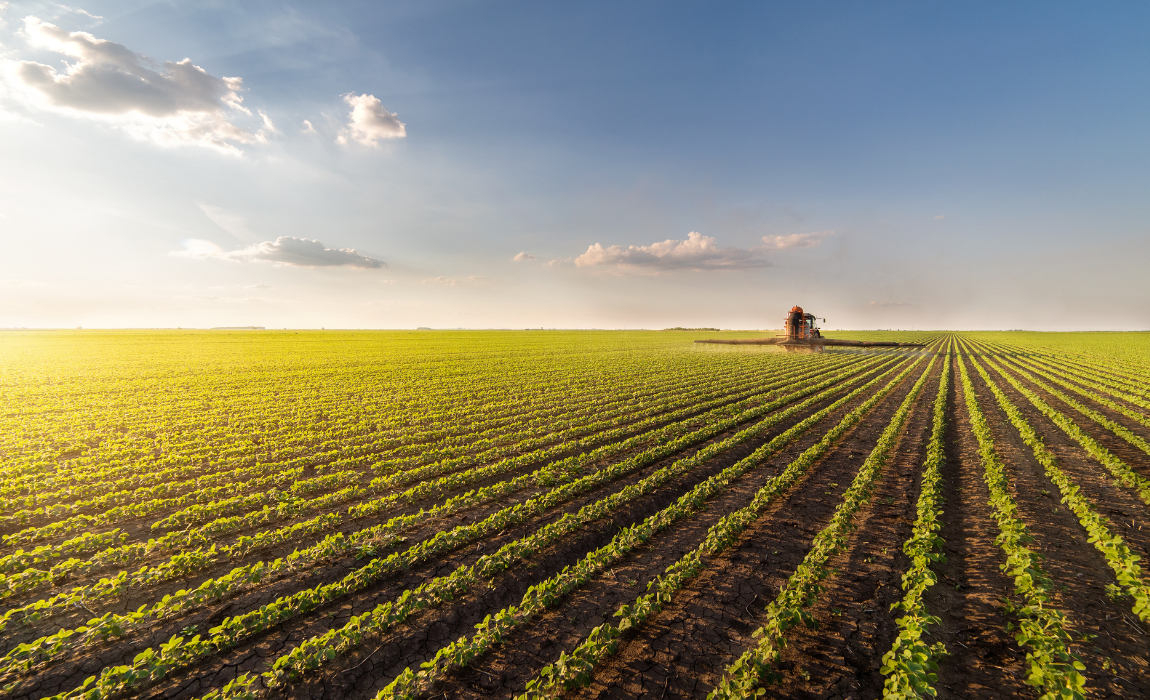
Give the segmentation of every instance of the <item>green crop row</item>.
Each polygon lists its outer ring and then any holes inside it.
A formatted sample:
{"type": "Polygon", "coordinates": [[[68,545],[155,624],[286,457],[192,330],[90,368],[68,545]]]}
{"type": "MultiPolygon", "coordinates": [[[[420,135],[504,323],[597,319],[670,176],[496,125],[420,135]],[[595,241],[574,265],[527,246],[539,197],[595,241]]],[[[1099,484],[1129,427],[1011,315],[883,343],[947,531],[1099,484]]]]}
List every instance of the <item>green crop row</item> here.
{"type": "Polygon", "coordinates": [[[902,578],[902,588],[907,594],[890,609],[906,613],[896,620],[899,632],[890,649],[883,657],[881,672],[886,677],[883,696],[885,700],[914,700],[938,695],[933,685],[937,680],[938,660],[947,653],[943,643],[927,644],[923,638],[930,626],[938,624],[940,620],[928,612],[923,597],[925,592],[936,583],[937,577],[931,569],[932,564],[946,560],[940,549],[944,540],[937,534],[942,526],[939,509],[943,502],[942,487],[942,468],[945,462],[944,445],[947,400],[950,387],[951,353],[948,348],[932,410],[932,430],[923,469],[912,534],[903,545],[903,550],[912,563],[902,578]]]}
{"type": "Polygon", "coordinates": [[[854,514],[868,503],[875,483],[901,436],[902,431],[935,362],[933,357],[930,363],[901,404],[844,494],[828,525],[815,536],[805,557],[774,600],[766,607],[766,621],[753,633],[759,642],[727,667],[723,677],[709,695],[708,699],[758,697],[761,684],[770,682],[778,676],[774,668],[785,642],[786,631],[801,623],[817,628],[817,622],[807,609],[815,602],[823,588],[821,582],[833,573],[828,563],[834,555],[846,549],[853,526],[854,514]]]}
{"type": "MultiPolygon", "coordinates": [[[[1062,387],[1105,406],[1128,417],[1146,427],[1150,427],[1150,416],[1139,412],[1071,382],[1065,379],[1074,375],[1015,356],[1013,360],[1017,366],[1024,367],[1034,373],[1056,383],[1062,387]]],[[[1102,415],[1090,409],[1086,409],[1089,413],[1082,411],[1081,404],[1060,393],[1048,388],[1049,392],[1057,396],[1067,404],[1082,412],[1144,451],[1150,451],[1150,445],[1120,426],[1112,427],[1113,421],[1099,421],[1095,416],[1102,415]]]]}
{"type": "MultiPolygon", "coordinates": [[[[558,537],[609,513],[622,504],[617,497],[613,496],[588,506],[577,515],[547,526],[533,536],[507,545],[490,557],[484,557],[473,567],[462,567],[450,576],[421,586],[413,596],[404,595],[394,604],[386,603],[368,614],[355,618],[342,628],[313,638],[277,660],[269,677],[272,683],[283,683],[285,675],[291,677],[305,673],[358,645],[369,635],[375,636],[387,631],[418,607],[435,605],[456,595],[468,585],[460,582],[473,580],[476,576],[489,578],[527,557],[558,537]]],[[[807,417],[734,466],[723,472],[724,479],[753,467],[833,412],[880,382],[894,370],[889,370],[826,407],[807,417]]],[[[689,462],[673,466],[673,471],[652,475],[631,494],[627,494],[629,500],[652,490],[690,465],[711,458],[712,452],[689,457],[689,462]]],[[[792,407],[768,420],[773,426],[838,391],[839,386],[800,404],[792,407]]]]}
{"type": "Polygon", "coordinates": [[[1001,390],[982,366],[972,357],[972,363],[992,392],[999,404],[1043,468],[1048,477],[1056,485],[1063,496],[1062,500],[1076,516],[1087,533],[1088,539],[1103,556],[1123,588],[1134,600],[1133,611],[1144,622],[1150,619],[1150,587],[1143,581],[1141,569],[1137,562],[1140,557],[1132,553],[1121,537],[1113,534],[1106,526],[1106,521],[1081,493],[1080,488],[1058,465],[1055,456],[1047,449],[1038,435],[1005,394],[1001,390]]]}
{"type": "MultiPolygon", "coordinates": [[[[157,511],[194,504],[153,524],[152,529],[174,528],[269,504],[275,504],[306,492],[325,488],[325,484],[346,485],[363,479],[362,471],[350,470],[299,480],[303,467],[271,462],[264,463],[191,480],[197,491],[170,498],[162,497],[188,488],[188,482],[168,482],[127,492],[130,497],[121,505],[94,516],[82,514],[44,526],[30,528],[1,538],[4,545],[33,543],[85,528],[107,525],[141,517],[157,511]],[[269,487],[287,487],[288,492],[245,493],[269,487]],[[246,494],[219,501],[220,496],[234,493],[246,494]],[[148,497],[143,503],[135,500],[136,494],[148,497]],[[215,481],[223,483],[211,489],[207,486],[215,481]]],[[[455,457],[436,461],[444,471],[501,457],[579,435],[635,420],[637,414],[625,399],[614,404],[590,407],[574,412],[564,422],[554,418],[544,423],[543,436],[530,441],[522,431],[501,437],[514,442],[508,445],[485,447],[480,435],[465,435],[464,445],[448,450],[428,450],[426,445],[417,445],[420,464],[450,451],[455,457]],[[597,419],[589,425],[584,421],[589,416],[597,419]]],[[[119,502],[122,491],[90,499],[23,510],[0,519],[0,525],[26,524],[35,520],[51,519],[81,510],[99,509],[119,502]]],[[[659,394],[681,405],[685,403],[680,386],[659,394]]],[[[390,471],[399,468],[404,461],[386,462],[390,471]]],[[[381,481],[371,485],[377,489],[388,482],[381,481]]],[[[657,412],[662,404],[658,404],[647,412],[657,412]]],[[[540,433],[538,426],[530,433],[540,433]]]]}
{"type": "MultiPolygon", "coordinates": [[[[307,425],[292,424],[268,431],[268,416],[297,412],[294,390],[287,401],[275,395],[280,392],[253,391],[247,387],[223,403],[217,395],[204,400],[204,406],[213,405],[214,411],[226,410],[224,424],[229,430],[218,430],[198,416],[196,401],[184,401],[176,413],[162,408],[139,416],[137,421],[112,418],[122,424],[104,437],[104,443],[115,448],[121,431],[151,435],[136,448],[127,447],[107,456],[119,464],[112,464],[131,484],[160,483],[174,475],[173,469],[188,469],[194,474],[201,474],[208,466],[206,461],[234,451],[225,461],[256,459],[278,461],[272,451],[284,456],[297,455],[307,463],[316,464],[354,449],[354,442],[368,439],[379,425],[405,441],[415,435],[411,425],[428,424],[433,430],[427,433],[427,440],[450,436],[456,426],[476,425],[475,419],[491,412],[511,414],[517,406],[538,411],[539,403],[564,402],[577,397],[582,406],[595,407],[605,400],[620,394],[621,386],[599,382],[594,375],[576,375],[576,380],[559,380],[548,371],[520,372],[517,384],[479,383],[483,390],[464,389],[450,376],[410,386],[422,388],[418,412],[404,420],[404,414],[389,410],[383,413],[366,404],[361,394],[357,401],[346,401],[342,391],[307,391],[307,425]],[[259,435],[247,440],[245,433],[235,436],[243,447],[238,453],[229,447],[217,452],[216,436],[232,439],[231,426],[243,430],[245,421],[236,422],[231,412],[236,402],[243,407],[246,400],[253,400],[263,414],[259,435]],[[158,469],[152,454],[153,443],[172,432],[174,420],[179,415],[178,422],[199,426],[192,433],[193,439],[170,445],[160,462],[172,454],[185,463],[181,468],[158,469]],[[339,439],[330,443],[318,438],[332,435],[332,416],[343,422],[344,417],[353,418],[353,422],[339,427],[339,439]],[[146,429],[140,422],[151,423],[153,430],[146,429]],[[159,415],[165,419],[158,424],[154,421],[159,415]]],[[[54,482],[67,490],[83,490],[83,485],[98,486],[117,483],[114,473],[94,462],[81,460],[76,469],[63,469],[69,462],[53,467],[48,475],[28,474],[23,483],[33,493],[44,492],[45,482],[54,482]]],[[[633,385],[653,375],[651,369],[628,361],[627,383],[633,385]]],[[[694,363],[686,376],[674,375],[673,384],[694,375],[721,377],[723,372],[694,363]]],[[[8,488],[11,476],[21,471],[13,461],[0,480],[0,487],[5,495],[17,495],[8,488]]],[[[91,417],[108,421],[107,407],[118,392],[100,396],[100,410],[91,417]]],[[[308,386],[312,378],[292,376],[279,378],[293,390],[308,386]]],[[[381,392],[401,390],[405,387],[385,385],[370,387],[369,394],[377,397],[381,392]]],[[[5,449],[11,459],[18,459],[18,445],[6,444],[5,449]]],[[[745,371],[728,363],[723,369],[737,376],[745,371]]],[[[69,426],[88,422],[78,417],[60,423],[69,426]]],[[[15,437],[21,430],[0,432],[3,438],[15,437]]],[[[45,426],[32,434],[54,434],[45,426]]],[[[59,389],[54,388],[47,398],[60,397],[59,389]]],[[[26,406],[22,405],[15,415],[26,415],[26,406]]],[[[580,364],[595,368],[598,364],[580,360],[580,364]]],[[[84,383],[93,383],[93,376],[84,376],[84,383]]],[[[183,386],[194,395],[196,387],[183,386]]],[[[489,371],[482,367],[468,373],[489,371]]],[[[150,399],[158,395],[154,391],[147,394],[150,399]]],[[[213,381],[213,395],[219,389],[213,381]]],[[[188,392],[178,392],[184,398],[188,392]]]]}
{"type": "MultiPolygon", "coordinates": [[[[757,491],[750,504],[724,517],[709,529],[703,542],[666,569],[663,575],[651,581],[647,587],[647,593],[639,596],[634,602],[620,607],[613,615],[620,621],[597,626],[571,653],[561,652],[559,659],[541,669],[537,676],[526,684],[526,692],[518,696],[518,700],[540,700],[560,697],[567,691],[586,685],[598,664],[616,652],[620,638],[630,630],[636,629],[672,601],[674,594],[706,568],[704,557],[714,557],[736,542],[745,528],[755,521],[768,506],[788,489],[852,427],[863,417],[913,369],[913,364],[880,392],[846,416],[817,443],[803,453],[757,491]]],[[[923,378],[929,373],[929,364],[923,378]]]]}
{"type": "Polygon", "coordinates": [[[1142,384],[1128,378],[1121,378],[1099,372],[1097,367],[1074,361],[1061,357],[1043,354],[1036,357],[1028,354],[1026,358],[1056,370],[1079,383],[1092,385],[1123,400],[1145,409],[1150,409],[1150,391],[1142,384]]]}
{"type": "MultiPolygon", "coordinates": [[[[1135,491],[1144,503],[1150,504],[1150,481],[1140,476],[1121,460],[1100,444],[1069,418],[1055,409],[986,356],[986,362],[1037,409],[1077,443],[1089,454],[1108,469],[1114,478],[1125,487],[1135,491]]],[[[1129,431],[1055,390],[1017,367],[1011,367],[1022,376],[1105,427],[1109,427],[1119,436],[1129,431]]],[[[1145,442],[1131,433],[1132,443],[1145,442]]]]}
{"type": "MultiPolygon", "coordinates": [[[[959,356],[958,363],[967,409],[978,444],[994,518],[1000,530],[996,540],[1008,559],[1001,569],[1014,580],[1016,594],[1022,601],[1022,606],[1008,601],[1008,609],[1018,618],[1016,641],[1026,649],[1030,672],[1025,682],[1042,692],[1041,700],[1086,700],[1086,681],[1080,671],[1085,670],[1080,658],[1070,650],[1071,639],[1065,614],[1052,607],[1056,586],[1040,565],[1040,557],[1024,545],[1031,539],[1025,524],[1017,517],[1018,508],[1010,493],[1009,481],[1003,464],[996,451],[990,428],[981,409],[964,361],[959,356]]],[[[1007,631],[1014,631],[1014,623],[1008,623],[1007,631]]]]}
{"type": "MultiPolygon", "coordinates": [[[[622,491],[583,507],[576,515],[569,514],[528,537],[504,546],[496,553],[484,556],[472,567],[462,566],[451,575],[434,579],[412,590],[405,591],[394,603],[385,603],[368,614],[354,618],[341,629],[308,641],[276,660],[268,677],[270,682],[311,669],[358,644],[374,625],[381,625],[387,629],[405,620],[411,613],[459,596],[481,577],[490,578],[570,533],[610,513],[624,503],[647,494],[673,478],[693,468],[712,456],[745,440],[783,419],[781,414],[722,442],[712,444],[690,457],[681,459],[622,491]]],[[[225,636],[225,625],[212,629],[211,645],[201,642],[177,648],[180,665],[238,642],[243,636],[225,636]]],[[[251,624],[257,629],[265,629],[265,623],[278,624],[286,611],[260,610],[261,619],[251,624]]],[[[116,674],[101,677],[100,687],[119,687],[116,674]]],[[[808,404],[823,398],[821,394],[802,404],[808,404]]],[[[801,409],[801,404],[783,414],[801,409]]],[[[499,523],[504,528],[515,522],[499,523]]],[[[176,657],[169,657],[170,663],[177,663],[176,657]]],[[[823,392],[833,393],[838,387],[823,392]]]]}
{"type": "MultiPolygon", "coordinates": [[[[731,480],[756,464],[757,460],[728,475],[726,471],[700,484],[683,496],[673,505],[622,531],[607,545],[590,553],[579,562],[565,568],[560,573],[529,589],[519,605],[506,608],[477,625],[477,632],[470,639],[463,638],[439,650],[433,659],[422,664],[418,674],[409,668],[375,696],[375,700],[412,700],[431,688],[435,681],[451,669],[465,666],[507,635],[622,558],[633,549],[645,543],[658,532],[698,510],[708,498],[726,488],[731,480]]],[[[913,368],[914,363],[888,383],[886,387],[848,415],[817,444],[822,445],[846,431],[844,424],[856,422],[901,381],[913,368]]],[[[815,460],[809,459],[803,469],[815,460]]]]}
{"type": "MultiPolygon", "coordinates": [[[[10,591],[28,591],[56,580],[105,567],[110,564],[125,565],[138,560],[149,553],[211,543],[222,535],[239,530],[264,525],[312,510],[323,510],[343,500],[350,488],[336,494],[313,499],[283,498],[274,507],[231,518],[219,518],[199,528],[176,531],[144,543],[129,543],[86,559],[70,559],[56,565],[49,570],[9,577],[0,576],[0,585],[8,585],[10,591]]],[[[788,379],[733,396],[722,396],[670,413],[659,414],[635,424],[600,433],[592,440],[582,439],[566,442],[534,452],[508,458],[483,468],[424,482],[404,492],[348,509],[348,516],[353,518],[376,514],[395,504],[433,497],[449,488],[458,488],[552,456],[581,449],[597,442],[613,440],[662,422],[671,421],[733,401],[742,401],[766,390],[787,384],[788,379]]],[[[637,445],[637,441],[628,439],[551,466],[555,470],[577,470],[594,459],[602,459],[637,445]]],[[[643,437],[647,441],[666,439],[676,429],[672,427],[652,431],[643,437]]],[[[298,534],[315,532],[313,528],[289,526],[283,530],[298,534]]],[[[260,539],[266,545],[283,539],[262,533],[260,539]]],[[[53,547],[37,548],[42,557],[52,556],[56,551],[53,547]]],[[[227,549],[227,556],[235,556],[251,549],[240,546],[240,550],[227,549]]],[[[684,401],[698,398],[694,392],[689,392],[684,401]]],[[[12,558],[19,558],[22,553],[18,551],[12,558]]],[[[330,518],[318,516],[330,524],[330,518]]],[[[807,376],[802,372],[795,377],[807,376]]],[[[298,474],[298,469],[288,473],[298,474]]]]}
{"type": "MultiPolygon", "coordinates": [[[[79,586],[50,599],[10,609],[0,619],[0,628],[17,615],[38,622],[79,601],[85,604],[94,600],[118,595],[130,587],[138,587],[176,578],[218,562],[242,556],[255,549],[269,546],[303,534],[314,534],[337,527],[347,519],[338,513],[326,513],[308,521],[242,538],[233,545],[221,547],[213,544],[206,548],[178,552],[162,563],[130,573],[123,572],[112,578],[105,578],[93,585],[79,586]]],[[[578,477],[586,466],[648,443],[666,443],[687,434],[689,426],[673,425],[658,429],[647,439],[630,439],[608,445],[576,458],[569,458],[556,465],[550,465],[530,474],[450,500],[438,513],[425,512],[393,518],[383,525],[370,528],[348,538],[347,547],[370,554],[373,541],[393,541],[403,528],[423,521],[432,514],[439,515],[507,495],[533,484],[552,485],[570,481],[578,477]]],[[[426,498],[473,481],[449,476],[413,488],[395,496],[351,509],[349,516],[356,517],[379,513],[395,503],[426,498]]],[[[760,399],[757,395],[713,410],[689,421],[705,423],[746,410],[760,399]]],[[[848,366],[806,391],[834,384],[841,378],[865,369],[865,363],[858,367],[848,366]]],[[[94,566],[107,559],[98,555],[86,561],[75,560],[71,572],[82,570],[88,563],[94,566]]],[[[127,545],[119,550],[140,549],[140,545],[127,545]]],[[[62,566],[56,566],[49,574],[58,574],[62,566]]],[[[48,581],[46,574],[40,581],[48,581]]]]}
{"type": "MultiPolygon", "coordinates": [[[[226,648],[255,633],[340,598],[390,574],[522,522],[595,487],[609,483],[637,469],[748,421],[758,418],[779,407],[817,390],[810,388],[747,411],[736,417],[718,421],[694,433],[653,448],[525,502],[501,510],[477,523],[459,526],[384,558],[375,558],[337,582],[286,596],[255,611],[228,618],[213,630],[211,640],[194,640],[173,650],[173,654],[186,661],[226,648]]],[[[208,581],[193,591],[182,591],[126,619],[115,615],[109,622],[119,623],[121,631],[146,621],[170,615],[238,590],[280,571],[287,571],[337,554],[353,554],[365,538],[346,538],[341,533],[326,539],[303,553],[298,552],[284,560],[238,568],[225,577],[208,581]]],[[[84,630],[62,631],[18,648],[0,660],[0,666],[29,666],[45,656],[54,656],[66,647],[75,647],[88,639],[107,637],[107,624],[97,624],[84,630]]],[[[101,687],[117,686],[124,675],[112,668],[101,673],[101,687]]]]}

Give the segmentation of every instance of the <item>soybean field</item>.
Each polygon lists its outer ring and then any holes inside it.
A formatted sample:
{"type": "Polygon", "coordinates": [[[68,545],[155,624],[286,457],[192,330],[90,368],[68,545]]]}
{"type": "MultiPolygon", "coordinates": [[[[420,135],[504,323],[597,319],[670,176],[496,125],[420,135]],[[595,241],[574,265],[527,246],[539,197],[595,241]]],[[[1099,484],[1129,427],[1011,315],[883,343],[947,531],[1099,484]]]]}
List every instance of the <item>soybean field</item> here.
{"type": "Polygon", "coordinates": [[[1150,697],[1150,333],[901,332],[835,333],[836,337],[925,343],[918,349],[839,349],[793,355],[772,347],[694,345],[716,333],[681,331],[6,331],[0,335],[0,696],[7,698],[803,698],[1150,697]]]}

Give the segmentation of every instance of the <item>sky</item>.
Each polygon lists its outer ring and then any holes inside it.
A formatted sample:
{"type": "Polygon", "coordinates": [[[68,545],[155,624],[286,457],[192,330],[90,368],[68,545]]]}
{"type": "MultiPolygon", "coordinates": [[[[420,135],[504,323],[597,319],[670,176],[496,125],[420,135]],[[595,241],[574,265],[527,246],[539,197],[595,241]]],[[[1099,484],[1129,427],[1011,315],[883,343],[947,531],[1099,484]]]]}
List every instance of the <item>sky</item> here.
{"type": "Polygon", "coordinates": [[[0,9],[0,327],[581,328],[776,328],[795,303],[826,319],[825,329],[1150,330],[1150,4],[1035,2],[628,2],[88,2],[78,5],[11,0],[0,9]]]}

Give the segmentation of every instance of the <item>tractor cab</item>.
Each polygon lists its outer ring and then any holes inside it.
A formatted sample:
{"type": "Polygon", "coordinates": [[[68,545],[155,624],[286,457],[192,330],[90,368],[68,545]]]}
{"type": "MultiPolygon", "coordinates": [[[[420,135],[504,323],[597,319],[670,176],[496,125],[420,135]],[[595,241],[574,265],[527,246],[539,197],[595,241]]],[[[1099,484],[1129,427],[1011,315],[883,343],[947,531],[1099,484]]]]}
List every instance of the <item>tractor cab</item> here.
{"type": "Polygon", "coordinates": [[[785,341],[806,340],[822,337],[816,323],[817,319],[813,314],[805,313],[801,307],[795,305],[784,320],[784,329],[785,341]]]}

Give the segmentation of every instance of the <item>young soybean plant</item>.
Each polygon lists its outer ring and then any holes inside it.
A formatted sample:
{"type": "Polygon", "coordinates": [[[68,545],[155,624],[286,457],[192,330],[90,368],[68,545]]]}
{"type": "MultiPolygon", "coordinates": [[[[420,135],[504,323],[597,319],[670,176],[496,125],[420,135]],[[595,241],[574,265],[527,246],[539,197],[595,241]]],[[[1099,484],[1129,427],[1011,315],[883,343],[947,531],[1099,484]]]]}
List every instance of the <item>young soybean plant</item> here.
{"type": "Polygon", "coordinates": [[[821,582],[831,574],[828,564],[832,556],[846,548],[854,516],[869,500],[874,484],[897,442],[934,363],[934,358],[898,409],[852,483],[844,494],[842,502],[832,516],[830,524],[815,536],[807,555],[766,611],[767,620],[754,634],[760,641],[729,666],[717,686],[708,696],[708,700],[728,700],[763,695],[762,684],[778,677],[774,669],[784,645],[786,632],[801,622],[813,627],[815,620],[807,610],[816,600],[821,588],[821,582]]]}
{"type": "Polygon", "coordinates": [[[938,618],[928,613],[922,595],[938,580],[929,566],[945,558],[940,550],[943,540],[937,534],[941,527],[939,506],[943,503],[941,469],[945,460],[943,444],[946,421],[946,401],[950,386],[951,354],[948,348],[933,408],[933,425],[921,482],[920,496],[917,505],[917,516],[911,536],[903,546],[903,550],[911,560],[911,568],[904,574],[902,585],[907,595],[891,607],[906,612],[897,621],[899,632],[891,648],[884,656],[881,671],[886,677],[883,697],[887,700],[906,700],[937,696],[932,684],[937,681],[937,661],[947,652],[941,642],[929,646],[922,640],[929,626],[939,622],[938,618]]]}

